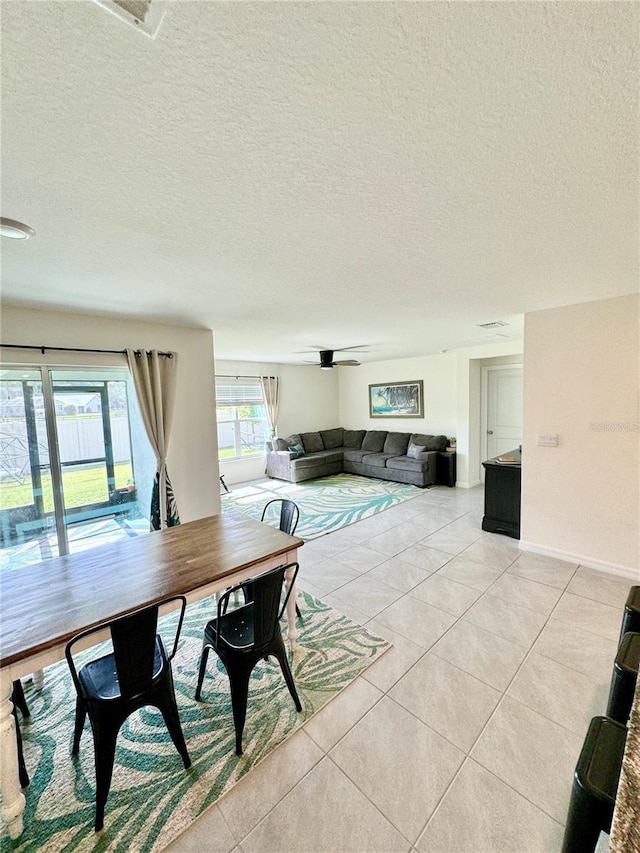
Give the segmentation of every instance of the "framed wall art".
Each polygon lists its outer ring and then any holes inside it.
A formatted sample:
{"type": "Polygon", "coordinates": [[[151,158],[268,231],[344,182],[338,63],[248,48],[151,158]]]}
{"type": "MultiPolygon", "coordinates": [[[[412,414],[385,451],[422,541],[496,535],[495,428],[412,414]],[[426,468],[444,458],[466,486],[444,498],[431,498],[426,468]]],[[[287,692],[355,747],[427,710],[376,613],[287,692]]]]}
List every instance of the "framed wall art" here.
{"type": "Polygon", "coordinates": [[[416,381],[369,384],[369,409],[371,418],[386,418],[391,417],[406,418],[410,417],[419,418],[424,417],[423,380],[416,381]]]}

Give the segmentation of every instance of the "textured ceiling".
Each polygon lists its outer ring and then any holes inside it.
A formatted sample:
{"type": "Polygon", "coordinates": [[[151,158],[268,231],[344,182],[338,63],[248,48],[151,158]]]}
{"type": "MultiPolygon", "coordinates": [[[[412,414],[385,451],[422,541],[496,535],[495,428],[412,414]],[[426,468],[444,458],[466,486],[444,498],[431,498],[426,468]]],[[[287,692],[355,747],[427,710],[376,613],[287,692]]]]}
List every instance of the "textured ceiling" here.
{"type": "Polygon", "coordinates": [[[2,214],[34,226],[38,236],[26,242],[2,241],[2,299],[42,306],[129,315],[213,328],[219,357],[295,362],[299,349],[370,344],[365,360],[425,354],[495,337],[475,324],[500,319],[510,322],[501,332],[520,337],[522,312],[625,294],[638,290],[638,3],[482,2],[170,2],[155,41],[147,39],[93,2],[2,2],[2,214]]]}

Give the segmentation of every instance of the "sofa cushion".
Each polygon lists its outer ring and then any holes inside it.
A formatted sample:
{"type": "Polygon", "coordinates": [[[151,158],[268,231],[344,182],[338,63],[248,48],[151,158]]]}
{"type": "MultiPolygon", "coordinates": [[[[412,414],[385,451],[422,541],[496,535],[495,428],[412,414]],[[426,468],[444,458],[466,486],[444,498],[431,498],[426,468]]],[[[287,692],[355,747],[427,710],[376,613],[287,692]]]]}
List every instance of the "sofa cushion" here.
{"type": "Polygon", "coordinates": [[[429,468],[429,456],[425,455],[423,459],[413,459],[406,456],[391,457],[387,460],[386,467],[391,470],[400,470],[414,472],[426,472],[429,468]]]}
{"type": "Polygon", "coordinates": [[[426,447],[423,445],[419,445],[410,443],[406,452],[407,457],[415,459],[420,459],[420,454],[426,451],[426,447]]]}
{"type": "Polygon", "coordinates": [[[343,457],[343,451],[341,447],[336,449],[320,451],[310,455],[315,459],[324,462],[330,462],[341,461],[343,457]]]}
{"type": "Polygon", "coordinates": [[[343,446],[350,449],[360,449],[366,432],[366,430],[348,430],[344,429],[343,446]]]}
{"type": "Polygon", "coordinates": [[[374,453],[379,453],[383,451],[384,443],[388,433],[387,431],[373,430],[367,430],[362,443],[362,450],[374,453]]]}
{"type": "Polygon", "coordinates": [[[292,468],[301,469],[305,469],[314,468],[318,470],[318,476],[322,476],[322,472],[328,464],[342,461],[342,451],[322,451],[315,453],[306,455],[300,458],[292,459],[290,463],[292,468]]]}
{"type": "Polygon", "coordinates": [[[403,432],[389,432],[385,440],[383,448],[383,452],[394,456],[398,456],[406,454],[409,441],[410,434],[403,432]]]}
{"type": "Polygon", "coordinates": [[[325,449],[329,450],[343,446],[343,440],[344,428],[334,428],[336,429],[324,430],[319,431],[325,449]]]}
{"type": "Polygon", "coordinates": [[[373,455],[368,451],[360,449],[355,449],[345,448],[343,452],[343,459],[352,462],[361,463],[366,456],[373,455]]]}
{"type": "Polygon", "coordinates": [[[282,438],[274,438],[272,441],[272,449],[275,451],[286,451],[289,446],[286,440],[282,438]]]}
{"type": "Polygon", "coordinates": [[[319,432],[307,432],[301,434],[302,444],[306,453],[311,453],[324,450],[325,449],[319,432]]]}
{"type": "Polygon", "coordinates": [[[289,452],[294,453],[297,457],[301,457],[305,455],[305,451],[301,444],[296,444],[288,447],[289,452]]]}
{"type": "Polygon", "coordinates": [[[290,464],[291,468],[296,470],[313,468],[320,472],[324,469],[324,460],[319,459],[316,455],[306,455],[298,458],[291,459],[290,464]]]}
{"type": "Polygon", "coordinates": [[[363,462],[366,466],[381,468],[386,467],[387,460],[394,458],[392,454],[382,453],[369,453],[364,457],[363,462]]]}
{"type": "Polygon", "coordinates": [[[411,435],[410,439],[411,443],[423,446],[429,451],[442,451],[447,449],[448,439],[445,435],[430,435],[418,434],[416,433],[411,435]]]}
{"type": "Polygon", "coordinates": [[[284,449],[288,449],[288,447],[295,445],[302,445],[302,440],[300,434],[291,434],[284,439],[286,446],[284,449]]]}

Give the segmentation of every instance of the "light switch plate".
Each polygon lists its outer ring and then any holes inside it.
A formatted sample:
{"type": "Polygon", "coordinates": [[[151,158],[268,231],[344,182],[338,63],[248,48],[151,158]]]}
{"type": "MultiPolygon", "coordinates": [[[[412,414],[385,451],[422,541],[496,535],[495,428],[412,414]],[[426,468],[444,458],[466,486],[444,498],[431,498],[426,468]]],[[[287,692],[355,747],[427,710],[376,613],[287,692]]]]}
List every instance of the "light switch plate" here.
{"type": "Polygon", "coordinates": [[[554,447],[558,446],[559,440],[559,434],[538,434],[537,439],[537,445],[540,446],[554,447]]]}

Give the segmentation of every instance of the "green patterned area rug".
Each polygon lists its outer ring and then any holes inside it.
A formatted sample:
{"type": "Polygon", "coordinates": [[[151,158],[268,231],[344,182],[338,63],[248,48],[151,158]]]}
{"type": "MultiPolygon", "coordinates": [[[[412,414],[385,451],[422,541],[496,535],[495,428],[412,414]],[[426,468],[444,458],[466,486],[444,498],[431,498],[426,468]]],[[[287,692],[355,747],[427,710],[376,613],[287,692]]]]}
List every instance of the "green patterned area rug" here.
{"type": "MultiPolygon", "coordinates": [[[[93,833],[95,784],[92,736],[87,722],[76,762],[70,756],[75,704],[75,694],[65,661],[46,669],[45,688],[40,694],[29,684],[24,687],[32,718],[22,724],[26,765],[32,780],[26,792],[25,833],[14,843],[4,831],[1,850],[25,853],[106,853],[149,853],[162,850],[206,809],[383,653],[389,645],[306,593],[299,591],[298,598],[302,614],[292,668],[303,711],[298,715],[275,658],[258,664],[252,676],[243,742],[244,756],[236,757],[228,678],[215,653],[211,653],[200,704],[193,699],[204,624],[216,610],[212,598],[188,606],[173,672],[181,721],[193,767],[187,772],[169,737],[159,711],[147,707],[128,718],[119,735],[112,785],[106,807],[104,831],[93,833]]],[[[162,619],[161,633],[169,637],[173,614],[162,619]]],[[[94,659],[100,653],[97,646],[84,654],[94,659]]]]}
{"type": "Polygon", "coordinates": [[[299,506],[300,518],[296,535],[305,540],[313,539],[358,521],[425,492],[419,487],[349,474],[337,474],[298,484],[277,480],[262,480],[256,483],[232,487],[231,493],[222,497],[222,511],[238,510],[259,521],[265,504],[273,498],[289,498],[299,506]]]}

